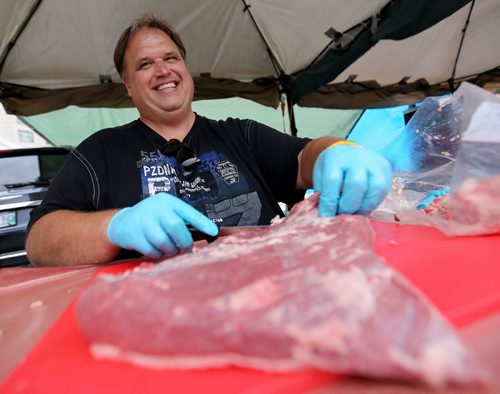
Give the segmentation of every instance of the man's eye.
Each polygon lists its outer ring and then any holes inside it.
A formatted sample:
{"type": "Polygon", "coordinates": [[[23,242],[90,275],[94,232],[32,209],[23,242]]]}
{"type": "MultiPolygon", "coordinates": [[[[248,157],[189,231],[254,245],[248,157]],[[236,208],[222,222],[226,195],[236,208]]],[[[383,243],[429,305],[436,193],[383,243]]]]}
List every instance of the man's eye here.
{"type": "Polygon", "coordinates": [[[168,56],[164,59],[168,62],[172,62],[177,60],[177,57],[174,55],[170,55],[168,56]]]}
{"type": "Polygon", "coordinates": [[[149,62],[144,62],[139,64],[139,69],[143,69],[148,67],[151,63],[149,62]]]}

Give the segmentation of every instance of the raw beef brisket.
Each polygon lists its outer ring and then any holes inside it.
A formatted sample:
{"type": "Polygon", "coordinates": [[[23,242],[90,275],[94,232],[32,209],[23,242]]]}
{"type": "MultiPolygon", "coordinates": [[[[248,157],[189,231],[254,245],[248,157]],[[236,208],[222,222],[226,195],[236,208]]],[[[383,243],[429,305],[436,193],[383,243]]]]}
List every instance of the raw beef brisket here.
{"type": "Polygon", "coordinates": [[[117,359],[157,368],[201,368],[230,365],[236,365],[274,371],[314,368],[333,372],[427,383],[436,386],[451,384],[466,386],[483,385],[486,381],[486,374],[464,347],[451,327],[421,293],[393,269],[387,266],[373,251],[374,233],[368,221],[364,217],[343,215],[329,220],[317,218],[317,194],[295,206],[287,218],[255,234],[223,237],[196,252],[169,259],[150,267],[136,269],[119,276],[101,275],[81,294],[77,302],[77,318],[83,333],[92,344],[91,349],[96,357],[117,359]]]}

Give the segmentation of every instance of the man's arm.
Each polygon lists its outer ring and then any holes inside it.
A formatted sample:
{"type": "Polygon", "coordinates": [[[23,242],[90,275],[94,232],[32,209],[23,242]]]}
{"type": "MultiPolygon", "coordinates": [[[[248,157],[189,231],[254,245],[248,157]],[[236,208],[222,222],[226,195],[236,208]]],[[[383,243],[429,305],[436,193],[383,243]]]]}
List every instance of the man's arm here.
{"type": "Polygon", "coordinates": [[[26,249],[30,262],[37,266],[62,266],[82,264],[95,264],[108,262],[114,259],[121,248],[114,245],[108,240],[107,233],[108,224],[111,218],[119,210],[111,210],[96,212],[78,212],[66,210],[61,210],[47,214],[34,223],[29,232],[26,243],[26,249]]]}
{"type": "Polygon", "coordinates": [[[44,216],[34,223],[28,234],[27,245],[28,257],[32,264],[45,266],[54,265],[98,264],[108,262],[114,259],[121,248],[135,251],[152,258],[175,255],[181,251],[191,251],[193,240],[188,225],[213,237],[218,233],[218,227],[205,215],[180,199],[166,193],[159,193],[143,200],[131,207],[90,213],[65,210],[55,211],[44,216]]]}
{"type": "Polygon", "coordinates": [[[315,162],[320,153],[328,147],[335,143],[344,140],[334,137],[323,137],[310,141],[298,155],[298,162],[299,164],[297,176],[297,189],[308,189],[313,188],[313,170],[315,162]]]}

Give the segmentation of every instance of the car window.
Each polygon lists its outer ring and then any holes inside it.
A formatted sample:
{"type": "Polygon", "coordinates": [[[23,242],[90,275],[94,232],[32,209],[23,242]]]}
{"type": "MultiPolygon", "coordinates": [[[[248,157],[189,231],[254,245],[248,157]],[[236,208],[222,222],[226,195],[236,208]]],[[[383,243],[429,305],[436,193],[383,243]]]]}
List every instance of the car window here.
{"type": "Polygon", "coordinates": [[[0,192],[30,186],[46,186],[54,177],[66,158],[67,154],[41,154],[35,155],[9,157],[0,158],[0,192]]]}
{"type": "Polygon", "coordinates": [[[13,185],[30,182],[36,180],[40,175],[37,156],[22,156],[20,157],[13,157],[1,158],[0,163],[1,173],[0,177],[1,181],[0,188],[1,191],[8,190],[13,185]]]}
{"type": "Polygon", "coordinates": [[[38,155],[39,175],[38,181],[44,182],[45,181],[49,181],[53,179],[63,164],[67,157],[67,153],[63,154],[43,155],[38,155]]]}

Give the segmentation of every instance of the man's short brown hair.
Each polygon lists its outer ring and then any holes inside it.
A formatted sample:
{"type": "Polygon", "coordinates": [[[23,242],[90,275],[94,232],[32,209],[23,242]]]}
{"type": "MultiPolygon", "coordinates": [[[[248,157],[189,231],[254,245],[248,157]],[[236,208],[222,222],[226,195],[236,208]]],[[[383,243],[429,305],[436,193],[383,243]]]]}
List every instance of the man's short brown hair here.
{"type": "Polygon", "coordinates": [[[121,78],[125,67],[124,61],[125,53],[129,42],[141,28],[152,28],[160,30],[167,34],[170,38],[177,46],[183,59],[186,59],[186,50],[179,35],[171,25],[160,19],[150,15],[145,15],[135,21],[123,31],[116,45],[114,53],[114,64],[121,78]]]}

